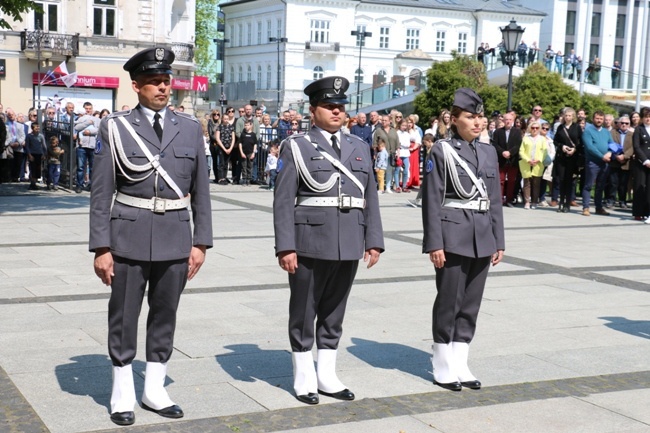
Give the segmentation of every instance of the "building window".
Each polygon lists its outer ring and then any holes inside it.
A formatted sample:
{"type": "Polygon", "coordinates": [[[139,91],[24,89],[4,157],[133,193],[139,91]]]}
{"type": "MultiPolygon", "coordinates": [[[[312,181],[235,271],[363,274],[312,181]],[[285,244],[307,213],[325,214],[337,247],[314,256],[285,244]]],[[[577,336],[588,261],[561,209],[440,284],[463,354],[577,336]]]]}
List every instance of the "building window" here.
{"type": "Polygon", "coordinates": [[[364,73],[362,69],[356,69],[355,72],[355,83],[363,83],[364,81],[364,73]]]}
{"type": "Polygon", "coordinates": [[[419,42],[420,30],[418,29],[407,29],[406,34],[406,50],[411,50],[419,48],[419,42]]]}
{"type": "Polygon", "coordinates": [[[601,13],[597,12],[594,12],[592,16],[592,21],[591,36],[594,37],[600,37],[601,21],[601,13]]]}
{"type": "Polygon", "coordinates": [[[34,11],[34,29],[39,28],[46,32],[58,32],[58,4],[45,3],[35,3],[43,9],[43,13],[34,11]]]}
{"type": "Polygon", "coordinates": [[[330,22],[325,20],[311,20],[311,32],[310,41],[318,43],[329,43],[329,34],[330,22]]]}
{"type": "Polygon", "coordinates": [[[320,66],[316,66],[313,70],[313,80],[317,80],[323,78],[324,72],[322,67],[320,66]]]}
{"type": "Polygon", "coordinates": [[[257,23],[257,45],[260,45],[262,42],[262,23],[263,22],[259,21],[257,23]]]}
{"type": "Polygon", "coordinates": [[[591,43],[590,48],[589,59],[588,57],[589,62],[593,61],[595,58],[599,56],[599,44],[592,44],[591,43]]]}
{"type": "Polygon", "coordinates": [[[271,89],[272,75],[272,69],[271,65],[267,65],[266,78],[266,88],[267,90],[271,89]]]}
{"type": "Polygon", "coordinates": [[[626,15],[624,14],[618,14],[617,16],[616,29],[616,38],[623,38],[625,37],[626,15]]]}
{"type": "Polygon", "coordinates": [[[356,47],[365,47],[365,36],[361,36],[360,33],[362,33],[366,31],[366,26],[364,25],[357,25],[356,31],[359,33],[356,37],[356,47]]]}
{"type": "Polygon", "coordinates": [[[467,33],[459,33],[458,36],[458,53],[462,54],[466,54],[467,52],[467,33]]]}
{"type": "Polygon", "coordinates": [[[379,71],[377,75],[377,84],[383,84],[386,82],[386,78],[387,74],[385,70],[384,71],[383,69],[379,71]]]}
{"type": "Polygon", "coordinates": [[[623,53],[624,47],[620,45],[616,45],[618,46],[615,46],[614,57],[614,61],[618,61],[622,66],[623,60],[623,53]]]}
{"type": "Polygon", "coordinates": [[[239,66],[238,71],[238,82],[242,82],[243,80],[243,70],[242,66],[239,66]]]}
{"type": "Polygon", "coordinates": [[[436,47],[435,51],[439,53],[441,53],[445,52],[445,44],[446,32],[444,31],[437,31],[436,34],[436,47]]]}
{"type": "Polygon", "coordinates": [[[388,49],[389,47],[389,38],[390,28],[388,27],[381,27],[380,30],[380,36],[379,47],[382,48],[388,49]]]}
{"type": "Polygon", "coordinates": [[[247,28],[246,41],[248,46],[252,45],[252,23],[247,23],[247,28]]]}
{"type": "Polygon", "coordinates": [[[116,36],[116,17],[117,15],[116,0],[94,0],[93,17],[93,35],[98,36],[109,36],[111,37],[116,36]]]}
{"type": "Polygon", "coordinates": [[[230,76],[228,81],[230,82],[234,82],[235,80],[235,71],[234,67],[231,66],[230,71],[230,76]]]}
{"type": "Polygon", "coordinates": [[[244,34],[243,30],[243,26],[242,24],[238,24],[238,46],[243,46],[244,38],[243,39],[244,34]]]}
{"type": "Polygon", "coordinates": [[[259,65],[258,64],[257,70],[256,89],[261,89],[262,87],[262,67],[259,65]]]}
{"type": "Polygon", "coordinates": [[[273,28],[271,25],[271,20],[267,20],[269,21],[266,21],[266,39],[267,41],[273,37],[273,28]]]}
{"type": "Polygon", "coordinates": [[[252,81],[252,69],[250,65],[247,68],[247,81],[252,81]]]}
{"type": "Polygon", "coordinates": [[[575,35],[576,23],[576,11],[567,11],[567,13],[566,30],[565,28],[566,35],[571,35],[571,36],[575,35]]]}
{"type": "Polygon", "coordinates": [[[283,30],[283,23],[282,19],[278,19],[277,22],[277,36],[275,36],[279,38],[282,36],[283,30]]]}

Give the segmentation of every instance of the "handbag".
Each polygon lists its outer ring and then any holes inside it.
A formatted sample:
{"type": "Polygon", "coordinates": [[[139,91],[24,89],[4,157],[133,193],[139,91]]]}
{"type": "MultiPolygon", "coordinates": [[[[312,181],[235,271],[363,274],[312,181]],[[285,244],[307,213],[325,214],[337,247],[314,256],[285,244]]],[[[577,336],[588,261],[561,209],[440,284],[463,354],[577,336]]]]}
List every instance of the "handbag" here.
{"type": "Polygon", "coordinates": [[[403,165],[403,161],[399,156],[395,155],[395,166],[398,167],[402,167],[403,165]]]}
{"type": "Polygon", "coordinates": [[[9,145],[6,145],[4,151],[6,160],[7,159],[14,159],[14,152],[13,148],[9,145]]]}

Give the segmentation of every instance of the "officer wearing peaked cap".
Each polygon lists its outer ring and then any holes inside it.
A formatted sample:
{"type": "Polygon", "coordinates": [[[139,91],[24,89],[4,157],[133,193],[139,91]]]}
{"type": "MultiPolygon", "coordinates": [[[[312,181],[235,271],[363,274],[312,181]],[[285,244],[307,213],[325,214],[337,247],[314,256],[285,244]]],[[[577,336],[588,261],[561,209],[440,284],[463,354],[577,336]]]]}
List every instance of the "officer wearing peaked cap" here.
{"type": "Polygon", "coordinates": [[[377,191],[369,148],[363,140],[340,131],[345,119],[346,91],[350,83],[343,77],[334,76],[321,79],[310,84],[303,90],[309,97],[313,126],[306,134],[290,137],[282,142],[274,200],[275,247],[280,267],[288,273],[290,289],[289,334],[294,370],[294,390],[299,401],[309,404],[319,403],[318,393],[341,400],[353,400],[355,396],[338,378],[335,369],[336,358],[347,300],[360,261],[363,257],[369,269],[377,262],[384,246],[377,191]],[[318,350],[316,371],[312,352],[314,341],[318,350]]]}
{"type": "Polygon", "coordinates": [[[181,293],[187,281],[197,273],[205,259],[205,251],[212,246],[211,208],[202,130],[195,118],[166,109],[170,96],[173,52],[166,48],[156,47],[138,52],[123,67],[130,75],[139,103],[133,110],[115,113],[101,121],[93,173],[90,212],[90,251],[95,253],[94,270],[104,284],[110,285],[108,347],[113,366],[113,383],[111,399],[111,420],[120,425],[133,425],[135,400],[132,364],[136,354],[138,318],[144,293],[147,287],[149,308],[146,337],[146,368],[142,407],[167,418],[181,418],[184,412],[169,397],[164,387],[168,362],[172,353],[177,310],[181,293]],[[193,233],[190,224],[190,206],[192,211],[193,233]]]}
{"type": "Polygon", "coordinates": [[[436,270],[437,295],[433,307],[433,382],[449,390],[459,391],[464,387],[479,389],[481,384],[471,373],[467,365],[469,346],[475,332],[477,318],[490,264],[495,265],[501,261],[505,247],[498,163],[495,147],[478,141],[483,122],[483,102],[473,89],[461,88],[456,91],[451,116],[452,139],[438,141],[432,148],[425,163],[422,210],[424,239],[422,251],[428,255],[436,270]]]}

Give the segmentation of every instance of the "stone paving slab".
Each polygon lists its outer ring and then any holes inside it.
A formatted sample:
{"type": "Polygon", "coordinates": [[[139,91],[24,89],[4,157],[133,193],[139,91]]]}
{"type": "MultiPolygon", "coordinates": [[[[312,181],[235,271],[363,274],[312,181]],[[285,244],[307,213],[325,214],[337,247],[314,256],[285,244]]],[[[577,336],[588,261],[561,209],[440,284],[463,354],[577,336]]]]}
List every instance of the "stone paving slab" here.
{"type": "MultiPolygon", "coordinates": [[[[186,419],[171,422],[136,407],[137,424],[129,429],[116,428],[108,419],[110,363],[106,355],[106,309],[109,291],[92,275],[92,255],[87,252],[88,194],[42,193],[7,197],[3,184],[0,188],[0,431],[128,431],[132,432],[333,431],[455,431],[464,425],[507,429],[520,423],[532,431],[555,431],[543,415],[567,405],[580,415],[601,420],[604,431],[647,431],[647,409],[635,400],[646,399],[650,383],[647,360],[650,356],[650,322],[646,321],[650,302],[649,251],[650,233],[645,225],[634,224],[624,211],[605,217],[556,214],[553,210],[505,209],[507,246],[505,262],[491,270],[469,365],[484,382],[483,391],[450,393],[431,385],[430,313],[435,293],[433,268],[421,251],[421,212],[405,205],[405,195],[381,196],[387,250],[376,267],[367,271],[362,263],[350,299],[337,367],[342,380],[358,394],[355,402],[337,402],[325,396],[317,407],[305,407],[292,396],[290,355],[286,338],[288,284],[273,255],[272,194],[251,188],[211,186],[216,240],[199,275],[187,286],[180,306],[174,354],[170,362],[168,390],[186,411],[186,419]],[[447,430],[424,419],[430,416],[436,421],[456,419],[447,430]],[[525,425],[527,411],[534,415],[525,425]]],[[[136,372],[138,396],[142,388],[144,337],[147,308],[145,303],[141,314],[136,372]]]]}

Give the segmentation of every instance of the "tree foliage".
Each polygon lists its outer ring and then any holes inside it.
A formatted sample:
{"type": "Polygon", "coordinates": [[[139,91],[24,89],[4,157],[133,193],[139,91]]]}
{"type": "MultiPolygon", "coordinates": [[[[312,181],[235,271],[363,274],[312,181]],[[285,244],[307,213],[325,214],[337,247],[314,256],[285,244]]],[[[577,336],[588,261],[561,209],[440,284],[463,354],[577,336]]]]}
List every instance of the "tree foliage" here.
{"type": "MultiPolygon", "coordinates": [[[[414,103],[416,112],[425,123],[432,116],[437,116],[442,110],[451,108],[455,91],[461,87],[474,88],[484,101],[485,113],[488,115],[496,110],[505,112],[507,108],[507,88],[488,84],[487,77],[482,64],[469,57],[453,53],[451,60],[433,64],[427,73],[427,89],[416,97],[414,103]]],[[[602,96],[585,94],[581,97],[578,91],[564,82],[559,74],[550,72],[540,63],[535,63],[527,68],[522,75],[513,80],[513,110],[519,114],[528,115],[536,104],[542,106],[547,118],[559,112],[561,108],[569,106],[575,109],[584,108],[588,114],[597,110],[601,110],[607,113],[616,114],[615,110],[609,106],[602,96]]]]}
{"type": "Polygon", "coordinates": [[[463,87],[469,87],[475,89],[483,99],[486,113],[489,113],[504,106],[507,98],[505,91],[497,86],[489,85],[483,64],[470,57],[452,52],[452,59],[448,61],[435,63],[427,72],[427,89],[418,95],[414,101],[415,111],[426,124],[431,116],[438,116],[443,109],[450,109],[453,103],[454,94],[457,89],[463,87]]]}
{"type": "Polygon", "coordinates": [[[217,14],[217,3],[213,0],[196,0],[195,25],[195,41],[194,56],[197,69],[196,72],[199,75],[206,75],[212,78],[216,75],[216,55],[211,41],[217,36],[216,32],[217,14]]]}
{"type": "MultiPolygon", "coordinates": [[[[535,105],[540,105],[547,116],[552,115],[559,112],[561,108],[568,106],[572,107],[577,110],[580,105],[580,97],[578,92],[569,85],[564,82],[559,74],[550,72],[544,67],[542,63],[535,63],[527,68],[522,75],[513,80],[513,109],[517,114],[526,115],[530,113],[535,105]]],[[[545,119],[549,121],[553,119],[545,119]]]]}
{"type": "MultiPolygon", "coordinates": [[[[23,14],[31,10],[37,10],[42,11],[42,8],[35,2],[31,0],[2,0],[0,3],[0,11],[4,15],[11,17],[14,21],[18,21],[22,22],[21,14],[23,14]]],[[[11,30],[11,26],[4,18],[0,18],[0,28],[11,30]]]]}

